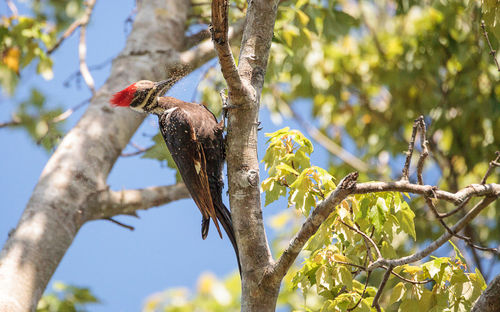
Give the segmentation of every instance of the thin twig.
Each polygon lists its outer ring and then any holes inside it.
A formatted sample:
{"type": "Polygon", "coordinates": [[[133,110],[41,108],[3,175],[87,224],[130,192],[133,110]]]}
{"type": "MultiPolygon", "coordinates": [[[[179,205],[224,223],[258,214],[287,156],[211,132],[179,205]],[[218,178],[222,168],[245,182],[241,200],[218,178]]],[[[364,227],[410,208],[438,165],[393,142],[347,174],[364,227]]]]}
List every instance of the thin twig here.
{"type": "Polygon", "coordinates": [[[364,13],[363,7],[363,3],[360,2],[362,1],[358,1],[358,5],[360,13],[360,17],[366,26],[368,30],[372,36],[375,46],[380,56],[383,61],[386,61],[386,54],[379,40],[377,35],[377,31],[371,26],[366,17],[364,13]]]}
{"type": "MultiPolygon", "coordinates": [[[[372,261],[371,262],[375,261],[371,252],[371,249],[370,244],[368,240],[364,239],[365,246],[367,250],[367,257],[365,263],[368,260],[372,261]]],[[[374,233],[374,227],[372,227],[372,231],[370,235],[370,238],[372,238],[374,233]]],[[[357,223],[355,223],[359,230],[360,227],[357,223]]],[[[366,263],[365,264],[366,266],[366,263]]]]}
{"type": "Polygon", "coordinates": [[[47,50],[47,53],[50,54],[54,52],[62,43],[65,39],[69,37],[81,24],[80,19],[78,19],[73,22],[63,34],[52,47],[47,50]]]}
{"type": "Polygon", "coordinates": [[[18,10],[15,4],[10,0],[6,0],[6,3],[9,8],[10,9],[12,13],[12,17],[17,17],[18,15],[18,10]]]}
{"type": "Polygon", "coordinates": [[[369,241],[374,248],[377,254],[378,259],[379,258],[383,258],[382,257],[381,253],[376,244],[370,237],[363,232],[349,225],[340,219],[338,219],[338,221],[348,228],[362,236],[365,240],[369,241]]]}
{"type": "Polygon", "coordinates": [[[425,122],[423,116],[421,116],[417,119],[419,124],[420,132],[420,136],[421,152],[417,165],[417,177],[419,184],[423,185],[424,184],[422,174],[424,163],[426,158],[428,157],[429,153],[428,147],[429,143],[427,139],[425,122]]]}
{"type": "Polygon", "coordinates": [[[22,122],[21,121],[17,119],[15,119],[5,122],[0,122],[0,128],[8,127],[18,125],[22,122]]]}
{"type": "MultiPolygon", "coordinates": [[[[207,62],[217,56],[214,50],[214,43],[210,40],[205,40],[196,46],[179,54],[179,59],[180,63],[189,68],[194,69],[199,67],[207,62]]],[[[236,42],[241,39],[244,24],[244,20],[242,19],[233,24],[229,29],[229,40],[232,42],[236,42]]]]}
{"type": "Polygon", "coordinates": [[[90,102],[91,98],[88,98],[75,106],[67,110],[59,115],[54,117],[51,121],[51,122],[56,123],[62,121],[66,119],[70,116],[76,111],[90,102]]]}
{"type": "MultiPolygon", "coordinates": [[[[424,258],[444,244],[450,239],[453,235],[448,232],[445,232],[437,239],[430,244],[425,248],[418,252],[412,255],[390,260],[384,259],[380,259],[371,264],[368,268],[368,270],[372,270],[378,267],[385,266],[390,266],[395,267],[414,262],[418,261],[424,258]]],[[[485,208],[491,203],[497,199],[498,195],[492,195],[485,197],[478,203],[463,217],[451,228],[452,232],[457,232],[461,230],[485,208]]]]}
{"type": "MultiPolygon", "coordinates": [[[[416,281],[408,279],[393,271],[391,271],[391,275],[392,274],[403,281],[413,284],[425,284],[434,281],[433,279],[429,279],[422,281],[416,281]]],[[[387,269],[387,267],[383,266],[384,269],[387,269]]]]}
{"type": "Polygon", "coordinates": [[[357,157],[346,150],[322,133],[318,129],[307,122],[291,107],[289,107],[293,117],[306,131],[314,140],[320,144],[331,153],[360,172],[367,172],[370,168],[367,164],[357,157]]]}
{"type": "Polygon", "coordinates": [[[138,155],[146,152],[152,148],[154,146],[152,146],[145,148],[140,146],[133,142],[130,142],[130,146],[131,144],[136,150],[136,151],[128,153],[121,153],[120,157],[129,157],[138,155]]]}
{"type": "Polygon", "coordinates": [[[487,34],[486,27],[483,19],[481,22],[481,27],[483,31],[483,34],[486,40],[490,50],[490,53],[489,53],[492,57],[497,67],[497,70],[500,71],[500,65],[496,57],[496,50],[494,50],[492,45],[489,39],[488,32],[487,34]]]}
{"type": "Polygon", "coordinates": [[[124,22],[124,33],[126,34],[128,33],[127,26],[132,24],[133,22],[133,16],[137,13],[138,9],[138,2],[140,2],[136,0],[135,3],[135,5],[133,9],[127,17],[124,22]]]}
{"type": "Polygon", "coordinates": [[[499,164],[500,158],[500,151],[496,151],[496,156],[495,160],[491,161],[489,164],[488,170],[487,171],[481,181],[480,184],[485,184],[487,179],[491,173],[494,167],[500,167],[500,162],[499,164]]]}
{"type": "Polygon", "coordinates": [[[474,244],[472,239],[469,237],[461,235],[456,232],[455,232],[449,227],[447,225],[444,221],[440,216],[437,210],[437,209],[431,199],[426,195],[424,195],[427,204],[431,209],[431,210],[436,218],[440,223],[446,230],[447,232],[453,236],[463,240],[472,248],[473,248],[484,251],[488,251],[498,255],[499,253],[498,249],[492,248],[484,247],[474,244]]]}
{"type": "Polygon", "coordinates": [[[402,175],[401,180],[409,181],[409,169],[414,148],[417,131],[419,127],[419,122],[420,118],[424,118],[421,116],[415,120],[414,123],[412,131],[412,135],[409,144],[408,149],[406,153],[406,158],[404,166],[402,171],[402,175]]]}
{"type": "MultiPolygon", "coordinates": [[[[420,135],[421,153],[418,161],[417,168],[417,179],[419,184],[422,185],[424,184],[422,173],[425,160],[428,155],[428,142],[426,136],[426,127],[423,116],[421,116],[415,120],[416,129],[420,129],[420,135]]],[[[446,230],[452,235],[458,238],[467,241],[470,245],[472,243],[469,237],[466,237],[453,232],[447,225],[446,222],[442,219],[440,214],[428,194],[424,194],[424,198],[427,204],[433,213],[435,217],[446,230]]]]}
{"type": "Polygon", "coordinates": [[[91,91],[93,96],[95,93],[95,85],[94,80],[90,72],[86,62],[86,49],[87,51],[86,42],[86,28],[90,19],[96,0],[89,0],[87,3],[87,7],[84,14],[81,19],[80,26],[80,38],[78,48],[79,55],[80,71],[85,82],[91,91]]]}
{"type": "MultiPolygon", "coordinates": [[[[62,113],[47,121],[49,123],[57,123],[62,121],[66,119],[70,116],[76,111],[90,102],[90,98],[85,100],[71,108],[68,109],[62,113]]],[[[13,120],[5,122],[0,123],[0,128],[19,125],[23,122],[16,116],[14,116],[13,120]]],[[[29,118],[35,119],[39,117],[33,116],[29,118]]]]}
{"type": "Polygon", "coordinates": [[[349,266],[355,267],[361,270],[366,271],[366,267],[356,264],[342,261],[337,260],[333,259],[335,260],[331,260],[335,263],[349,266]]]}
{"type": "Polygon", "coordinates": [[[352,311],[356,309],[362,300],[366,292],[368,286],[369,280],[371,273],[372,272],[368,271],[363,291],[361,295],[359,300],[357,302],[352,308],[348,308],[347,311],[352,311]]]}
{"type": "Polygon", "coordinates": [[[439,216],[441,218],[446,218],[455,214],[459,211],[463,209],[469,201],[470,201],[471,197],[467,197],[460,205],[451,211],[446,213],[440,213],[439,216]]]}
{"type": "MultiPolygon", "coordinates": [[[[64,88],[65,87],[69,87],[72,80],[75,79],[77,82],[77,86],[79,86],[79,85],[81,74],[80,70],[77,70],[72,74],[65,79],[63,83],[64,88]]],[[[88,68],[90,71],[99,70],[110,64],[116,56],[114,56],[107,59],[100,63],[93,65],[89,66],[88,68]]]]}
{"type": "Polygon", "coordinates": [[[84,24],[88,23],[88,18],[89,18],[91,13],[92,13],[93,6],[95,5],[95,0],[89,0],[87,4],[87,8],[86,11],[82,17],[74,21],[67,29],[63,34],[52,47],[47,50],[47,53],[50,54],[54,52],[62,43],[62,42],[70,36],[76,29],[84,24]],[[89,11],[89,7],[90,9],[90,14],[89,11]]]}
{"type": "Polygon", "coordinates": [[[376,294],[373,300],[372,307],[376,308],[378,312],[381,312],[381,309],[379,304],[379,300],[382,293],[390,276],[393,267],[389,265],[387,268],[382,280],[380,284],[376,294]]]}
{"type": "Polygon", "coordinates": [[[104,218],[104,220],[107,220],[115,224],[130,230],[131,231],[133,231],[135,228],[133,226],[127,225],[114,219],[110,217],[108,218],[104,218]]]}

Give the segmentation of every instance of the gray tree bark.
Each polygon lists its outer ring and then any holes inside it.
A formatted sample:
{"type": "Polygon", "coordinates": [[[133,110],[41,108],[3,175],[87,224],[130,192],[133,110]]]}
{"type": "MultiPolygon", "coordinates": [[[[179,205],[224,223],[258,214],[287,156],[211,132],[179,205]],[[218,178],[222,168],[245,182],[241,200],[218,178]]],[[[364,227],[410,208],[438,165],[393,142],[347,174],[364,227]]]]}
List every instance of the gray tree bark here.
{"type": "Polygon", "coordinates": [[[500,310],[500,275],[497,275],[490,283],[488,286],[478,299],[473,307],[472,312],[496,312],[500,310]]]}
{"type": "Polygon", "coordinates": [[[92,197],[107,189],[106,180],[113,165],[137,128],[145,117],[126,109],[111,109],[108,103],[111,93],[139,79],[161,80],[167,76],[166,70],[179,60],[179,51],[183,46],[183,38],[185,23],[189,7],[189,1],[173,0],[153,0],[141,2],[132,30],[124,49],[113,62],[111,73],[105,84],[96,94],[87,110],[78,123],[65,137],[46,165],[16,228],[11,234],[0,254],[0,311],[34,311],[41,296],[56,268],[82,225],[88,220],[94,219],[93,210],[88,204],[93,202],[92,197]]]}
{"type": "Polygon", "coordinates": [[[214,37],[223,75],[228,85],[230,105],[235,108],[229,110],[227,140],[227,157],[229,196],[234,226],[239,248],[242,270],[242,311],[274,311],[279,292],[281,279],[263,280],[274,263],[265,232],[260,200],[259,163],[257,152],[257,133],[260,102],[271,44],[278,5],[278,0],[259,0],[249,1],[237,69],[227,41],[224,37],[227,27],[227,0],[214,0],[212,4],[212,22],[214,29],[214,37]],[[220,6],[225,6],[225,11],[221,10],[220,6]]]}

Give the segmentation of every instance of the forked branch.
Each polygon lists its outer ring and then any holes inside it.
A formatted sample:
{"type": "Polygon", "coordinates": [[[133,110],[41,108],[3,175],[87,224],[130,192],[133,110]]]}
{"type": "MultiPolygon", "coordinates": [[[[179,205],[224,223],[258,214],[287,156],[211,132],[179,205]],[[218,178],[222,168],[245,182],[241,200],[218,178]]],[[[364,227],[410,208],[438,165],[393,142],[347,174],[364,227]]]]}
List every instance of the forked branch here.
{"type": "MultiPolygon", "coordinates": [[[[341,180],[335,191],[325,200],[316,207],[297,233],[291,240],[288,246],[268,274],[267,278],[274,282],[279,281],[286,273],[307,241],[335,209],[335,207],[350,195],[383,192],[387,191],[404,192],[422,195],[438,220],[447,231],[424,249],[412,255],[396,259],[384,259],[374,241],[366,234],[342,221],[339,221],[354,232],[363,236],[367,246],[373,247],[377,253],[377,259],[370,258],[370,263],[364,270],[370,272],[378,268],[386,269],[386,279],[391,273],[394,267],[418,261],[428,256],[454,236],[464,240],[472,247],[481,250],[500,254],[497,249],[481,247],[473,244],[468,237],[458,234],[468,224],[486,207],[500,196],[500,184],[472,184],[454,193],[443,191],[434,186],[424,184],[422,173],[425,159],[428,155],[428,143],[426,137],[426,129],[423,116],[415,120],[411,139],[403,172],[403,176],[400,181],[392,182],[377,182],[357,183],[357,173],[352,173],[341,180]],[[458,206],[454,211],[458,209],[464,209],[467,204],[472,197],[485,197],[468,211],[457,223],[450,227],[442,219],[450,214],[439,214],[432,200],[443,200],[458,206]],[[420,129],[421,153],[417,166],[417,172],[418,184],[409,183],[409,169],[417,135],[420,129]]],[[[497,153],[496,159],[492,161],[483,182],[500,159],[500,153],[497,153]]],[[[373,307],[380,309],[378,302],[379,294],[374,301],[373,307]]],[[[379,293],[383,291],[384,282],[380,284],[379,293]]]]}
{"type": "Polygon", "coordinates": [[[228,0],[212,0],[212,37],[214,44],[221,66],[222,73],[228,85],[228,88],[230,93],[236,90],[242,90],[242,84],[240,75],[239,75],[229,42],[228,35],[228,8],[229,10],[228,0]]]}

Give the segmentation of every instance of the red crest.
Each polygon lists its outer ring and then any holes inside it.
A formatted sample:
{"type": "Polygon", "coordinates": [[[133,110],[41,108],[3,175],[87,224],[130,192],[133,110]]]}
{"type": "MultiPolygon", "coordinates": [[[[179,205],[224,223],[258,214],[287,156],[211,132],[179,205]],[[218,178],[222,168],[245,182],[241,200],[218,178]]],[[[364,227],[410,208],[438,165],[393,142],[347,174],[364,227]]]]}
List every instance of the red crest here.
{"type": "Polygon", "coordinates": [[[126,107],[130,105],[132,100],[133,100],[136,90],[135,83],[120,91],[118,92],[113,95],[110,101],[110,103],[114,106],[121,106],[126,107]]]}

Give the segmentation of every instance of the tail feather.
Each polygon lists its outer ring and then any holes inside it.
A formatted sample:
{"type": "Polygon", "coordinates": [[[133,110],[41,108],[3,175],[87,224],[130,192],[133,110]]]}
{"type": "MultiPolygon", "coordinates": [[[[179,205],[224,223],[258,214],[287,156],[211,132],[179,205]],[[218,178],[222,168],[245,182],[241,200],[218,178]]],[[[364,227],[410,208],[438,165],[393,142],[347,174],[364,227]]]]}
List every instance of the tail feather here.
{"type": "Polygon", "coordinates": [[[209,230],[210,222],[210,218],[203,218],[202,220],[202,224],[201,229],[202,239],[205,240],[208,234],[209,230]]]}
{"type": "Polygon", "coordinates": [[[217,218],[222,225],[228,237],[231,242],[235,252],[237,259],[239,271],[241,276],[241,265],[239,255],[239,250],[237,245],[235,236],[230,212],[224,204],[221,201],[220,204],[216,204],[215,207],[217,218]]]}

